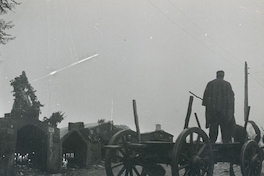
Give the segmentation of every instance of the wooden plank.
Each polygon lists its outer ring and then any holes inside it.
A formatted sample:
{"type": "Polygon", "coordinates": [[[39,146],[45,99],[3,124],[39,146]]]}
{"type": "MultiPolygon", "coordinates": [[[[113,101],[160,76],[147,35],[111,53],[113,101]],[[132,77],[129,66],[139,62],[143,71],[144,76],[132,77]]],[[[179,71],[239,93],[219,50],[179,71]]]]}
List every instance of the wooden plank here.
{"type": "Polygon", "coordinates": [[[120,145],[106,145],[104,146],[103,147],[103,148],[110,149],[119,149],[123,147],[120,145]]]}
{"type": "Polygon", "coordinates": [[[231,162],[235,164],[240,164],[240,158],[242,147],[243,144],[236,142],[234,143],[216,143],[212,144],[213,152],[214,154],[214,158],[215,162],[231,162]]]}
{"type": "Polygon", "coordinates": [[[186,119],[185,117],[185,122],[184,129],[188,128],[190,117],[192,109],[193,97],[194,96],[190,96],[189,101],[187,112],[186,119]]]}
{"type": "Polygon", "coordinates": [[[248,69],[247,62],[245,62],[245,81],[244,85],[245,83],[244,88],[244,120],[245,122],[248,121],[248,115],[247,117],[248,111],[247,113],[248,109],[248,69]]]}
{"type": "Polygon", "coordinates": [[[141,136],[140,132],[139,123],[137,112],[136,100],[133,100],[133,104],[134,118],[135,122],[136,130],[138,136],[139,144],[141,141],[141,136]]]}
{"type": "Polygon", "coordinates": [[[195,114],[194,112],[197,123],[198,127],[201,128],[201,127],[198,117],[196,113],[195,114]]]}

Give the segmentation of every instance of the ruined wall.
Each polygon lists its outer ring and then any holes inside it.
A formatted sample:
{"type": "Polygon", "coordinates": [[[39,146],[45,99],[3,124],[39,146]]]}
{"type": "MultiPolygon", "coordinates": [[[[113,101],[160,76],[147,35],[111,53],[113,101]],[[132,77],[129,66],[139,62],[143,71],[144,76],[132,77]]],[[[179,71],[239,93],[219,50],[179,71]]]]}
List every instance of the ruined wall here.
{"type": "Polygon", "coordinates": [[[76,129],[73,129],[61,138],[61,146],[63,154],[64,155],[68,153],[74,153],[74,157],[72,158],[68,158],[68,166],[71,167],[90,167],[93,161],[91,158],[92,154],[91,147],[91,143],[90,139],[83,135],[80,131],[76,129]]]}
{"type": "Polygon", "coordinates": [[[16,135],[15,130],[12,124],[10,124],[8,120],[4,119],[0,119],[0,175],[3,176],[13,176],[14,174],[14,167],[13,163],[14,159],[14,154],[16,143],[15,145],[16,139],[16,135]]]}
{"type": "Polygon", "coordinates": [[[92,161],[93,163],[92,158],[92,154],[91,145],[92,147],[91,143],[88,143],[87,146],[87,150],[86,163],[86,167],[88,167],[92,166],[92,161]]]}
{"type": "Polygon", "coordinates": [[[48,139],[48,143],[47,148],[48,148],[47,157],[47,172],[52,173],[57,173],[60,171],[61,167],[61,163],[62,159],[61,150],[60,137],[60,133],[58,128],[50,127],[48,127],[48,136],[47,134],[48,139]]]}
{"type": "Polygon", "coordinates": [[[98,141],[93,141],[91,145],[91,159],[93,163],[94,164],[98,164],[101,160],[101,143],[98,141]]]}
{"type": "Polygon", "coordinates": [[[60,171],[61,167],[61,156],[59,130],[58,128],[53,128],[49,127],[49,125],[38,120],[29,118],[16,118],[7,117],[3,118],[0,118],[0,176],[14,176],[14,154],[16,150],[17,139],[19,130],[26,126],[33,129],[37,129],[43,132],[43,136],[48,136],[44,138],[47,147],[44,147],[47,154],[43,157],[47,157],[45,160],[46,164],[44,170],[49,172],[56,173],[60,171]]]}

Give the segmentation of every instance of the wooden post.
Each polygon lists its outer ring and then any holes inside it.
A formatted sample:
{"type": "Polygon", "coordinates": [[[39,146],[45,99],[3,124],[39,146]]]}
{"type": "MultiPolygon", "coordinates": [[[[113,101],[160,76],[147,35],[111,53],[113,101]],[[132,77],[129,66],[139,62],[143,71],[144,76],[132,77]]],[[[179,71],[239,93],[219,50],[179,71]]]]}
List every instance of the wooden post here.
{"type": "Polygon", "coordinates": [[[245,120],[244,128],[246,131],[248,121],[249,119],[250,106],[248,104],[248,69],[247,62],[245,62],[245,80],[244,95],[244,122],[245,120]]]}
{"type": "Polygon", "coordinates": [[[247,62],[245,62],[245,78],[244,93],[244,120],[245,122],[249,120],[246,118],[248,118],[247,114],[248,114],[247,110],[248,112],[248,71],[247,62]]]}
{"type": "Polygon", "coordinates": [[[136,100],[133,100],[133,104],[134,118],[135,122],[136,130],[138,136],[139,144],[141,141],[141,137],[139,125],[138,117],[137,113],[136,100]]]}
{"type": "Polygon", "coordinates": [[[245,121],[244,128],[246,130],[249,118],[250,108],[250,106],[248,106],[247,115],[247,117],[245,121]]]}
{"type": "Polygon", "coordinates": [[[186,128],[188,128],[190,117],[192,109],[193,97],[194,96],[190,96],[189,101],[187,113],[185,120],[184,130],[186,128]]]}
{"type": "Polygon", "coordinates": [[[195,115],[196,120],[199,128],[201,128],[201,127],[198,117],[196,113],[194,113],[195,115]]]}

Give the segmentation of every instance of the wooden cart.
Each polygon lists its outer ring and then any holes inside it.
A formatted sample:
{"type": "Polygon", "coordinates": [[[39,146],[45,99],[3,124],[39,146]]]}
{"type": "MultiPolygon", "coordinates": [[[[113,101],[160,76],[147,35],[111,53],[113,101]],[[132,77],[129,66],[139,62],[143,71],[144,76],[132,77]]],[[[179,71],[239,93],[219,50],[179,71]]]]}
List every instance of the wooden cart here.
{"type": "MultiPolygon", "coordinates": [[[[171,166],[171,170],[172,176],[209,176],[213,175],[214,164],[218,162],[226,162],[240,165],[242,174],[244,176],[258,176],[261,174],[262,164],[262,151],[254,140],[248,140],[244,143],[227,143],[229,144],[216,143],[212,144],[207,135],[200,127],[186,127],[180,134],[175,142],[151,141],[141,141],[141,140],[135,103],[133,100],[135,120],[137,132],[130,130],[124,130],[119,132],[114,135],[106,147],[105,166],[107,176],[151,176],[155,175],[160,176],[164,174],[160,164],[166,164],[171,166]]],[[[190,111],[188,107],[186,119],[190,118],[190,111]]]]}

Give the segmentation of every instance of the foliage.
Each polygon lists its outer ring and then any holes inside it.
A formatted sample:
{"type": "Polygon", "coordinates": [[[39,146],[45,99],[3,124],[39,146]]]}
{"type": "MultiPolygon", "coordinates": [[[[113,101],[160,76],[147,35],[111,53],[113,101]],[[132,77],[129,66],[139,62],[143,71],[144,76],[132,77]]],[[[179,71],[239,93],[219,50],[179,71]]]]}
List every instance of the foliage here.
{"type": "Polygon", "coordinates": [[[14,0],[0,0],[0,14],[6,14],[8,11],[12,10],[15,6],[21,4],[17,2],[14,0]]]}
{"type": "Polygon", "coordinates": [[[23,71],[21,75],[13,80],[9,81],[12,83],[10,83],[13,87],[13,96],[15,97],[13,107],[11,111],[11,116],[16,117],[37,117],[38,119],[40,112],[41,114],[40,107],[44,107],[38,100],[36,95],[35,94],[36,90],[31,86],[26,75],[25,71],[23,71]]]}
{"type": "Polygon", "coordinates": [[[0,19],[0,44],[1,44],[5,45],[8,41],[12,40],[16,37],[12,37],[9,33],[8,35],[5,31],[7,29],[13,28],[11,27],[15,26],[10,22],[6,23],[3,19],[0,19]]]}
{"type": "MultiPolygon", "coordinates": [[[[13,26],[12,22],[6,22],[5,20],[1,19],[0,20],[0,44],[5,44],[9,41],[14,39],[16,37],[13,37],[9,34],[6,33],[6,30],[11,29],[14,25],[13,26]]],[[[15,6],[21,4],[13,0],[0,0],[0,15],[6,14],[14,8],[15,6]]]]}
{"type": "Polygon", "coordinates": [[[105,123],[105,119],[98,119],[97,123],[100,124],[101,124],[105,123]]]}
{"type": "Polygon", "coordinates": [[[44,116],[43,121],[54,127],[57,127],[58,123],[59,123],[63,120],[65,119],[64,113],[60,112],[62,111],[58,111],[53,113],[52,114],[49,118],[45,117],[44,116]]]}

